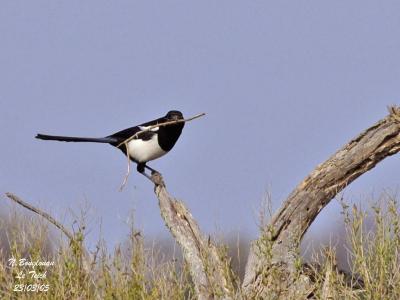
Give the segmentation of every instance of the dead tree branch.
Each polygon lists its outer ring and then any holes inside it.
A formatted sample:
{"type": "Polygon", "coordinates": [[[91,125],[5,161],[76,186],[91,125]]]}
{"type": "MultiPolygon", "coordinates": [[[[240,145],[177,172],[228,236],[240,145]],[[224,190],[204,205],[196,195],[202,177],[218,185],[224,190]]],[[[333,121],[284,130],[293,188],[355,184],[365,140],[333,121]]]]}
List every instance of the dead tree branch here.
{"type": "Polygon", "coordinates": [[[19,197],[11,193],[4,194],[11,200],[42,217],[55,226],[68,238],[72,247],[76,253],[79,257],[80,263],[82,265],[83,269],[86,273],[90,273],[90,262],[89,264],[90,259],[87,251],[82,243],[82,237],[80,236],[80,232],[76,235],[73,234],[68,230],[59,222],[49,214],[34,206],[24,201],[19,197]]]}
{"type": "Polygon", "coordinates": [[[287,279],[286,287],[295,286],[294,277],[296,270],[295,262],[298,257],[297,250],[302,237],[319,213],[330,201],[338,193],[360,176],[373,168],[381,161],[387,157],[396,154],[400,149],[400,107],[390,107],[388,116],[373,125],[347,144],[326,161],[321,164],[294,189],[278,212],[274,215],[269,225],[265,227],[260,238],[254,242],[251,247],[244,280],[242,287],[247,297],[252,298],[256,296],[269,298],[269,286],[264,284],[269,269],[278,267],[287,279]],[[265,247],[266,243],[270,247],[265,247]]]}
{"type": "Polygon", "coordinates": [[[27,203],[17,196],[11,193],[6,193],[5,195],[11,200],[15,202],[29,210],[39,215],[51,223],[63,232],[66,237],[71,241],[74,241],[74,237],[72,233],[71,233],[59,222],[52,217],[52,216],[45,212],[27,203]]]}
{"type": "Polygon", "coordinates": [[[234,291],[234,287],[229,264],[227,260],[221,256],[216,246],[208,239],[203,236],[196,222],[184,204],[170,196],[162,179],[161,174],[154,172],[152,175],[152,180],[155,185],[155,193],[159,201],[161,213],[166,225],[181,248],[185,259],[189,266],[193,282],[199,299],[233,299],[234,291]]]}

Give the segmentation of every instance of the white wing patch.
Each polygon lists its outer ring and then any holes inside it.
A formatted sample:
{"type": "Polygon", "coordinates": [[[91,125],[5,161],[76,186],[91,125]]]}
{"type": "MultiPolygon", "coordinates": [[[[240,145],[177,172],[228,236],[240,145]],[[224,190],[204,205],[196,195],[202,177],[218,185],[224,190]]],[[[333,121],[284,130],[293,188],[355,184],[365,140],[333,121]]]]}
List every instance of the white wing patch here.
{"type": "MultiPolygon", "coordinates": [[[[151,126],[139,126],[139,129],[142,130],[146,130],[151,126]]],[[[149,130],[149,131],[153,132],[157,132],[159,129],[159,127],[155,127],[149,130]]]]}

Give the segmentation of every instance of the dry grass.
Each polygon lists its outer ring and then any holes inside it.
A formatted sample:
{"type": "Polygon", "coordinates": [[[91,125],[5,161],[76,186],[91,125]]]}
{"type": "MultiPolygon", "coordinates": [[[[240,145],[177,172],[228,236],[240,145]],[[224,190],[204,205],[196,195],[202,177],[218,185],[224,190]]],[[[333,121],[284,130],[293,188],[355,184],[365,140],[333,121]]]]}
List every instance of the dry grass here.
{"type": "Polygon", "coordinates": [[[338,271],[335,250],[331,248],[323,249],[316,260],[323,261],[322,265],[316,273],[315,293],[316,299],[400,299],[400,218],[398,205],[395,197],[385,194],[378,202],[372,205],[371,209],[363,210],[358,206],[354,205],[350,207],[342,203],[347,242],[346,243],[348,264],[351,270],[345,273],[338,271]]]}
{"type": "MultiPolygon", "coordinates": [[[[103,242],[99,241],[95,250],[87,255],[79,245],[84,244],[85,230],[84,222],[80,221],[75,236],[79,243],[71,244],[62,239],[58,233],[50,232],[47,223],[35,216],[23,214],[18,209],[14,209],[1,219],[0,226],[0,299],[191,299],[195,299],[194,290],[187,267],[178,255],[166,257],[153,246],[145,247],[143,235],[132,226],[127,240],[110,252],[103,242]],[[10,267],[8,258],[25,258],[30,261],[54,261],[54,266],[23,267],[19,266],[10,267]],[[20,284],[32,285],[37,284],[48,285],[48,292],[17,292],[13,289],[20,284]],[[27,272],[32,270],[41,273],[46,272],[46,279],[32,279],[27,272]],[[17,279],[20,272],[26,274],[25,279],[17,279]]],[[[395,197],[387,196],[369,210],[365,211],[355,206],[350,208],[343,204],[343,212],[346,229],[349,265],[352,269],[351,275],[338,272],[335,251],[332,247],[324,249],[314,258],[320,265],[310,264],[314,281],[314,298],[321,299],[400,299],[400,218],[395,197]],[[372,227],[365,224],[372,218],[374,222],[372,227]]],[[[230,248],[231,253],[244,253],[245,249],[238,249],[239,242],[233,241],[230,248]]],[[[241,265],[236,268],[243,270],[244,258],[241,265]]]]}
{"type": "Polygon", "coordinates": [[[132,227],[129,237],[122,245],[118,245],[112,252],[108,251],[103,241],[99,241],[94,252],[87,254],[79,244],[84,243],[85,227],[81,222],[74,236],[79,243],[69,243],[49,231],[48,226],[35,216],[28,217],[16,209],[6,217],[3,217],[0,224],[1,240],[0,263],[0,299],[147,299],[194,299],[194,291],[186,265],[176,258],[165,258],[153,248],[145,249],[142,234],[132,227]],[[20,258],[25,258],[29,261],[45,261],[54,262],[54,266],[40,266],[33,268],[29,266],[17,266],[20,258]],[[48,285],[48,290],[36,292],[30,291],[13,291],[21,288],[20,284],[31,287],[36,284],[44,285],[48,285]],[[30,273],[33,269],[37,274],[46,272],[46,279],[32,279],[30,273]],[[15,258],[17,263],[14,267],[10,266],[9,258],[15,258]],[[18,279],[20,272],[26,275],[24,279],[18,279]]]}

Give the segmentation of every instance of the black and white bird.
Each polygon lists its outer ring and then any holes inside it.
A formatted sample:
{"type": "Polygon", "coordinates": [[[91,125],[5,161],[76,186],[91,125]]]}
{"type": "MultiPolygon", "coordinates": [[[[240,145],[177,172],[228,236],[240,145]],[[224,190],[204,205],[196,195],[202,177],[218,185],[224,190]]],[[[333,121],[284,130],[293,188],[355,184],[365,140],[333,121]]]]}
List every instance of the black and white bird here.
{"type": "Polygon", "coordinates": [[[179,111],[172,110],[168,112],[165,116],[136,126],[128,128],[105,137],[101,138],[72,137],[66,136],[55,136],[51,135],[37,134],[36,138],[44,140],[51,140],[69,142],[83,142],[106,143],[118,148],[126,155],[128,153],[131,160],[137,164],[137,171],[144,174],[145,168],[156,171],[145,164],[153,159],[154,160],[168,153],[174,146],[180,136],[184,126],[184,122],[180,122],[168,125],[150,128],[150,130],[139,133],[138,136],[126,143],[128,148],[126,149],[125,141],[137,133],[147,129],[151,126],[171,121],[184,120],[183,114],[179,111]]]}

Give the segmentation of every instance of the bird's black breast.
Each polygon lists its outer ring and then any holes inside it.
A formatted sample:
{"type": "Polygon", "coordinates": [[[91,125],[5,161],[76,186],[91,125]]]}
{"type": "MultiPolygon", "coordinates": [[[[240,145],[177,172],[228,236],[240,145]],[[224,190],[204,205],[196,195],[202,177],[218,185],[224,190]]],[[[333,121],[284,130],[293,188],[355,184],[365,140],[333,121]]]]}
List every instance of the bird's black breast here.
{"type": "Polygon", "coordinates": [[[171,125],[160,127],[158,131],[158,142],[161,148],[165,151],[170,151],[174,146],[180,136],[184,126],[184,122],[180,123],[179,123],[171,125]]]}

